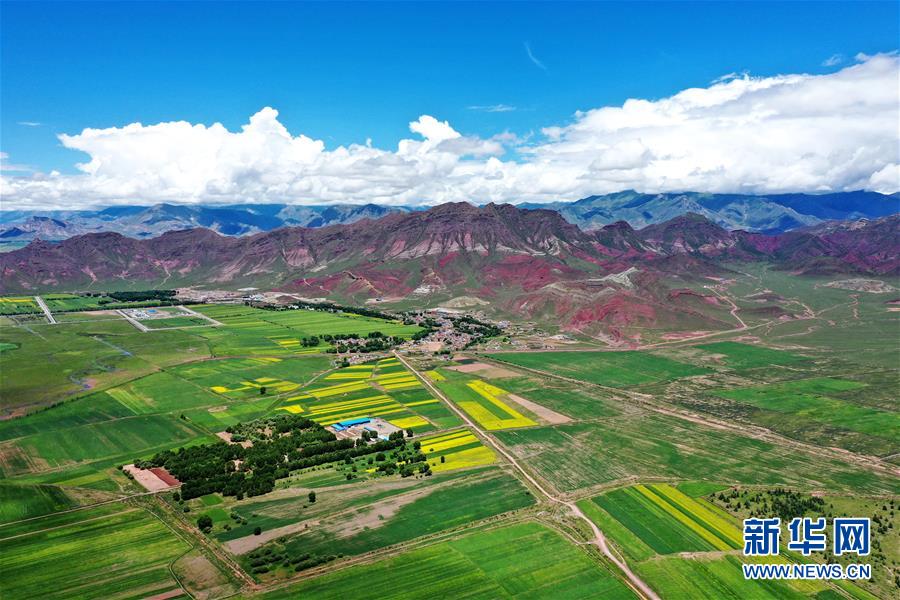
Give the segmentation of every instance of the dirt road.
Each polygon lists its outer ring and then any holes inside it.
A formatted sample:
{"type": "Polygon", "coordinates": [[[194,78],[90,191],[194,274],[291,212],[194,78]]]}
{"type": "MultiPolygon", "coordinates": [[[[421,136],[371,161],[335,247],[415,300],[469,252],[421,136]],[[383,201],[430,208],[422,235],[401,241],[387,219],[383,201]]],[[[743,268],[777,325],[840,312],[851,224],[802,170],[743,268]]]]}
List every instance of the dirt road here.
{"type": "Polygon", "coordinates": [[[439,390],[432,383],[428,378],[423,376],[402,357],[397,352],[393,352],[394,356],[411,372],[438,398],[442,399],[448,407],[452,410],[471,428],[496,451],[506,458],[513,467],[537,490],[550,501],[568,507],[575,516],[585,521],[593,532],[594,536],[590,543],[598,548],[601,552],[605,556],[623,572],[627,579],[629,584],[644,597],[650,600],[660,600],[658,595],[629,568],[610,548],[602,531],[579,509],[575,503],[563,500],[553,495],[519,464],[515,458],[457,407],[439,390]]]}

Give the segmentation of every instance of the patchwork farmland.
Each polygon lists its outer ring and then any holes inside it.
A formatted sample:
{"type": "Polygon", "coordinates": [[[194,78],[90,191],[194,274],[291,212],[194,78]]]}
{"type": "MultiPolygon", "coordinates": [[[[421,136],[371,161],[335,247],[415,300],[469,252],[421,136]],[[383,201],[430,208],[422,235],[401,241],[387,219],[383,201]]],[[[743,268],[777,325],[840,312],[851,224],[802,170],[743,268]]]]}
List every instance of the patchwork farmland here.
{"type": "MultiPolygon", "coordinates": [[[[866,591],[848,582],[841,582],[840,587],[825,582],[803,581],[776,582],[747,580],[743,577],[741,563],[758,559],[741,556],[742,538],[739,520],[703,498],[689,495],[694,489],[701,493],[722,490],[722,486],[699,483],[684,485],[683,490],[666,484],[639,485],[614,490],[578,503],[579,507],[621,548],[638,573],[665,597],[717,598],[768,598],[841,597],[840,590],[855,598],[870,598],[866,591]]],[[[798,556],[786,553],[782,558],[788,562],[800,562],[798,556]]]]}
{"type": "Polygon", "coordinates": [[[748,341],[680,342],[644,351],[473,351],[431,356],[401,347],[364,358],[336,352],[325,336],[374,333],[408,339],[421,328],[396,320],[314,310],[267,310],[236,305],[194,305],[195,318],[174,307],[160,307],[162,317],[139,319],[149,330],[142,332],[115,310],[77,311],[85,296],[46,297],[49,306],[60,306],[55,325],[39,313],[7,315],[0,328],[2,409],[16,418],[0,420],[0,542],[17,551],[0,561],[0,574],[15,598],[30,596],[55,576],[36,574],[26,564],[48,566],[49,547],[65,539],[66,557],[97,546],[99,567],[72,565],[57,596],[189,596],[211,598],[250,595],[331,597],[355,589],[388,597],[421,597],[424,589],[493,597],[523,597],[526,591],[562,597],[647,597],[642,584],[661,597],[770,598],[890,597],[889,578],[863,585],[759,584],[742,580],[739,517],[713,499],[730,486],[870,498],[865,510],[878,511],[900,493],[889,459],[896,454],[894,374],[810,349],[748,341]],[[161,468],[166,478],[153,494],[120,466],[161,468]],[[190,465],[212,465],[243,482],[239,488],[214,478],[197,478],[190,465]],[[591,538],[586,518],[600,528],[611,547],[608,554],[591,538]],[[398,591],[392,584],[398,574],[417,573],[398,591]],[[272,480],[259,490],[248,484],[258,475],[272,480]],[[828,430],[844,454],[821,442],[828,430]],[[9,379],[7,365],[29,377],[9,379]],[[117,562],[107,556],[114,546],[123,549],[117,562]],[[186,466],[177,462],[178,455],[197,457],[186,466]],[[761,435],[743,423],[766,427],[761,435]]]}

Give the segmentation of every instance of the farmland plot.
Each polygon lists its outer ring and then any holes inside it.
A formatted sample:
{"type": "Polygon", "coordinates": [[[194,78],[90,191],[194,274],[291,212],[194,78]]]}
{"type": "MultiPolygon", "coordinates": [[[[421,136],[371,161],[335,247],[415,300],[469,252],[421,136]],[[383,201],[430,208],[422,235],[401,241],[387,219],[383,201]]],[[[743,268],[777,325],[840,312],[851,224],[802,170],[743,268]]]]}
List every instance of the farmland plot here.
{"type": "Polygon", "coordinates": [[[367,565],[356,566],[268,593],[263,596],[266,600],[273,600],[302,597],[339,599],[353,593],[402,599],[455,597],[508,599],[525,598],[552,598],[625,600],[636,596],[603,566],[589,557],[557,533],[538,523],[527,522],[505,527],[475,532],[459,539],[440,543],[367,565]]]}
{"type": "Polygon", "coordinates": [[[0,579],[3,583],[4,594],[12,598],[107,598],[149,596],[178,589],[179,585],[170,574],[168,564],[189,549],[189,545],[148,512],[118,504],[32,520],[26,526],[0,527],[0,579]],[[90,552],[90,560],[84,560],[87,548],[90,552]]]}

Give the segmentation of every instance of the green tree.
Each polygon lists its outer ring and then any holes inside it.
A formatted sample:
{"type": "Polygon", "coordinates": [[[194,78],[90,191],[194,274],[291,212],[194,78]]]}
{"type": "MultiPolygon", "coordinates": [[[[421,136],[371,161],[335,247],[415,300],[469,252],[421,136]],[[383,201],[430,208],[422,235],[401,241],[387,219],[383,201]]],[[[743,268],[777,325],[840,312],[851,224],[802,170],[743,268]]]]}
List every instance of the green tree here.
{"type": "Polygon", "coordinates": [[[309,502],[312,503],[316,502],[316,492],[314,491],[310,491],[308,495],[309,502]]]}
{"type": "Polygon", "coordinates": [[[201,515],[197,520],[197,525],[199,529],[205,533],[207,533],[212,529],[213,523],[212,518],[208,515],[201,515]]]}

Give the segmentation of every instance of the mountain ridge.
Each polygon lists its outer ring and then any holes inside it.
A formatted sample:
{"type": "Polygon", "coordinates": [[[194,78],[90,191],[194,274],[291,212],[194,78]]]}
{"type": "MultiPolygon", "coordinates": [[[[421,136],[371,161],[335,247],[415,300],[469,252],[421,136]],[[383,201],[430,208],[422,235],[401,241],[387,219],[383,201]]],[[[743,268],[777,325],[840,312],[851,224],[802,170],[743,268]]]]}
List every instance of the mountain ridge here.
{"type": "Polygon", "coordinates": [[[562,331],[597,332],[618,340],[639,334],[640,328],[665,324],[689,330],[727,328],[730,308],[704,288],[732,275],[730,262],[762,262],[796,274],[857,273],[871,275],[900,275],[900,214],[880,219],[824,224],[815,229],[772,235],[738,230],[728,231],[701,215],[689,214],[638,229],[620,221],[588,232],[568,222],[557,211],[490,204],[480,207],[459,203],[318,228],[288,227],[245,236],[227,236],[206,228],[171,231],[143,241],[112,232],[83,234],[60,242],[36,241],[21,249],[0,254],[0,293],[33,293],[48,290],[93,290],[165,288],[236,289],[251,287],[351,304],[382,302],[399,306],[430,306],[462,298],[479,299],[492,313],[557,324],[562,331]]]}
{"type": "MultiPolygon", "coordinates": [[[[789,194],[769,195],[711,194],[694,192],[649,194],[627,190],[610,194],[587,197],[577,201],[542,204],[525,203],[517,205],[521,208],[549,209],[559,212],[568,221],[586,230],[596,229],[622,219],[637,227],[660,223],[691,212],[703,215],[727,229],[743,229],[765,233],[778,233],[817,225],[830,220],[877,218],[900,212],[900,195],[887,195],[862,191],[825,194],[789,194]]],[[[115,231],[139,239],[154,237],[166,231],[205,226],[226,235],[241,236],[268,231],[287,226],[321,227],[333,224],[346,224],[365,218],[377,218],[394,213],[420,212],[428,207],[339,204],[302,206],[285,204],[256,204],[250,203],[216,206],[163,203],[150,206],[116,206],[95,210],[67,211],[0,211],[0,241],[26,242],[35,239],[59,240],[85,233],[104,231],[115,231]]]]}

